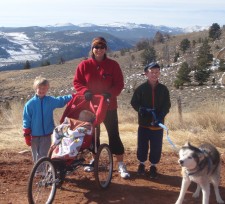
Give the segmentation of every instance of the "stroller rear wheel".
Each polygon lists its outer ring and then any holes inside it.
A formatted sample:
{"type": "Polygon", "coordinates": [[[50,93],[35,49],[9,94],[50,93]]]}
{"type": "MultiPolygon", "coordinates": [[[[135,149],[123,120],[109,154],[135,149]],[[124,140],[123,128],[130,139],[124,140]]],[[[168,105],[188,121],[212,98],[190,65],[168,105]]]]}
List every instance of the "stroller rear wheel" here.
{"type": "Polygon", "coordinates": [[[98,149],[97,153],[95,157],[94,169],[94,173],[95,179],[97,183],[98,187],[104,189],[108,187],[111,182],[112,175],[113,169],[113,158],[108,144],[101,144],[98,149]]]}
{"type": "Polygon", "coordinates": [[[46,157],[42,157],[44,158],[39,159],[33,168],[29,178],[28,189],[28,200],[30,204],[41,203],[45,203],[49,204],[53,202],[55,196],[56,190],[57,181],[56,176],[56,172],[53,164],[50,158],[46,157]]]}

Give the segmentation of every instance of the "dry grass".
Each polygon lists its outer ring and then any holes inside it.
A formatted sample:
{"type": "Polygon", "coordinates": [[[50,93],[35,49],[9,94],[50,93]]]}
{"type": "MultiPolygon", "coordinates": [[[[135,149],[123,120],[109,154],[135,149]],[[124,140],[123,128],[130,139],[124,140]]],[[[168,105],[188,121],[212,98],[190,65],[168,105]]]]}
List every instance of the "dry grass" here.
{"type": "Polygon", "coordinates": [[[1,107],[0,112],[0,149],[19,149],[26,146],[22,142],[22,116],[23,105],[20,103],[14,102],[10,104],[10,108],[8,109],[1,107]]]}
{"type": "MultiPolygon", "coordinates": [[[[172,108],[166,119],[166,125],[169,129],[169,138],[175,145],[178,148],[188,141],[196,145],[202,142],[210,142],[217,146],[220,150],[225,148],[225,104],[221,102],[222,103],[209,103],[204,105],[194,111],[186,112],[182,113],[182,121],[175,106],[172,108]]],[[[23,141],[22,130],[22,118],[23,104],[18,102],[10,103],[10,108],[6,109],[2,107],[0,110],[0,150],[5,149],[10,149],[20,151],[28,148],[23,141]]],[[[126,149],[136,150],[137,136],[137,113],[131,108],[123,108],[119,107],[119,125],[121,137],[126,149]]],[[[174,150],[172,146],[167,139],[165,131],[164,144],[164,151],[169,151],[174,150]]],[[[64,109],[57,109],[54,114],[55,122],[57,126],[64,109]]],[[[106,131],[103,124],[101,127],[101,142],[108,142],[106,131]]]]}

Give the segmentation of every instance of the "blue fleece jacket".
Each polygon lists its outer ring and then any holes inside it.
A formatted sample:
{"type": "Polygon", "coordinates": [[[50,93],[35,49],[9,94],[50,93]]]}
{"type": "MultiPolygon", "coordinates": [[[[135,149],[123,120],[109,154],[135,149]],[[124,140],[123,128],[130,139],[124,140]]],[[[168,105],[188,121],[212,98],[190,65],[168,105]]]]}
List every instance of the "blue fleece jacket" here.
{"type": "Polygon", "coordinates": [[[53,113],[54,109],[64,107],[68,101],[69,102],[72,98],[72,95],[62,96],[56,97],[50,96],[46,96],[42,98],[40,98],[36,95],[33,97],[25,104],[23,114],[23,128],[26,129],[31,129],[31,135],[34,136],[43,136],[47,135],[52,134],[53,131],[55,126],[54,124],[53,113]]]}

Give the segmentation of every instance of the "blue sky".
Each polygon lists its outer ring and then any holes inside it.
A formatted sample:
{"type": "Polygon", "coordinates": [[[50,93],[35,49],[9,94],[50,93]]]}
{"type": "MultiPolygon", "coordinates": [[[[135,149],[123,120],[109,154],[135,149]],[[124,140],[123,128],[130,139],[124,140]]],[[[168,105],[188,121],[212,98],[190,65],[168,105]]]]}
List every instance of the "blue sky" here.
{"type": "Polygon", "coordinates": [[[221,26],[225,24],[225,0],[0,0],[0,27],[9,27],[34,26],[40,26],[53,25],[59,23],[71,23],[75,25],[84,23],[103,24],[111,24],[117,22],[127,23],[126,22],[141,24],[141,23],[157,25],[163,25],[175,27],[186,27],[198,25],[201,26],[209,26],[213,23],[217,23],[221,26]]]}

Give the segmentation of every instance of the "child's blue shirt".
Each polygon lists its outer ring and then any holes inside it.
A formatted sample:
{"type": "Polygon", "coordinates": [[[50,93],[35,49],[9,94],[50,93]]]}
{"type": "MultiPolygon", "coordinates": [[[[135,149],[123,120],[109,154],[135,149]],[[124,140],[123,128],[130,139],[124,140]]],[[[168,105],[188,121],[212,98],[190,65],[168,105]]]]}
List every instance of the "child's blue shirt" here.
{"type": "Polygon", "coordinates": [[[27,128],[31,129],[31,135],[34,136],[43,136],[47,135],[52,134],[53,131],[55,126],[54,121],[53,115],[53,111],[57,108],[61,108],[65,106],[72,98],[72,95],[60,96],[59,97],[47,96],[40,98],[36,95],[35,95],[25,104],[23,114],[23,128],[27,128]]]}

